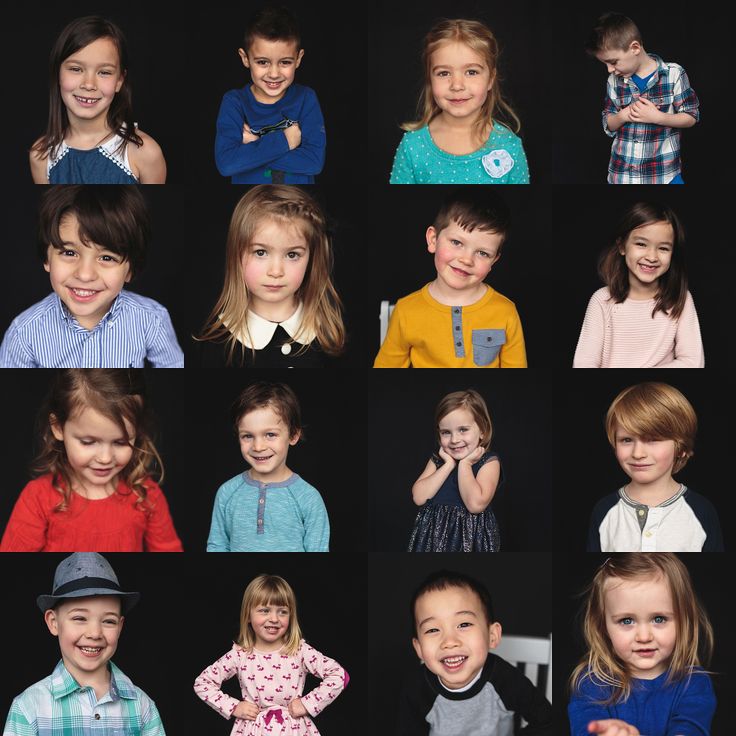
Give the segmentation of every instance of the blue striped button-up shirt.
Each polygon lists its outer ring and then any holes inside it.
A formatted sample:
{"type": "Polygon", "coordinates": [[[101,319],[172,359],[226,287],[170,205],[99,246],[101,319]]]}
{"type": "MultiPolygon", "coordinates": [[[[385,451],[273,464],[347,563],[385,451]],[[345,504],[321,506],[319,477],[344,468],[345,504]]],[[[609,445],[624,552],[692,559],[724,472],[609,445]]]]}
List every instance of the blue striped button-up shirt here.
{"type": "Polygon", "coordinates": [[[92,330],[87,330],[70,314],[57,295],[53,293],[25,311],[13,320],[0,346],[0,367],[83,368],[114,368],[143,367],[146,360],[156,368],[184,368],[184,359],[168,311],[154,300],[123,289],[117,297],[109,311],[92,330]]]}
{"type": "Polygon", "coordinates": [[[123,673],[114,664],[110,663],[110,691],[97,700],[93,688],[80,686],[60,661],[50,676],[30,687],[14,699],[3,732],[3,736],[119,736],[166,736],[155,703],[123,673]]]}

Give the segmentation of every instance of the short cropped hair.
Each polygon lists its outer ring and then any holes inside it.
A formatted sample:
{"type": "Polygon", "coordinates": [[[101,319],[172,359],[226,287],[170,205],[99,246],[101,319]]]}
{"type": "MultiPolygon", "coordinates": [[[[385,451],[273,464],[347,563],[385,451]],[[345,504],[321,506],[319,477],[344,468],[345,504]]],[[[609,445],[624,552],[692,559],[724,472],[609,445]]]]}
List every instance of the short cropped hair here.
{"type": "Polygon", "coordinates": [[[289,438],[293,437],[302,431],[300,406],[297,397],[291,388],[284,383],[260,381],[252,384],[242,391],[232,408],[232,415],[236,432],[239,424],[244,415],[260,408],[271,407],[279,416],[288,428],[289,438]]]}
{"type": "Polygon", "coordinates": [[[471,233],[475,229],[500,235],[505,239],[510,226],[511,217],[509,208],[499,194],[484,187],[462,187],[452,191],[445,197],[433,223],[433,227],[438,234],[453,222],[471,233]]]}
{"type": "Polygon", "coordinates": [[[294,42],[298,51],[301,47],[301,39],[295,16],[290,9],[283,7],[268,7],[259,11],[250,18],[246,25],[243,43],[243,49],[248,52],[256,37],[263,38],[270,41],[277,41],[294,42]]]}
{"type": "Polygon", "coordinates": [[[684,467],[689,459],[694,453],[694,445],[697,428],[697,417],[691,404],[681,392],[668,384],[656,382],[645,382],[630,387],[624,390],[614,399],[607,412],[605,423],[607,436],[611,445],[615,448],[617,426],[643,438],[675,440],[675,461],[672,472],[676,472],[684,467]]]}
{"type": "Polygon", "coordinates": [[[585,44],[585,51],[592,56],[607,49],[616,50],[628,50],[631,44],[636,41],[643,46],[642,36],[636,24],[628,17],[620,13],[610,12],[603,15],[598,19],[585,44]]]}
{"type": "Polygon", "coordinates": [[[479,599],[488,624],[495,621],[490,593],[484,584],[472,577],[458,572],[447,570],[440,570],[428,575],[414,592],[411,599],[410,608],[411,625],[415,637],[418,633],[415,616],[416,603],[421,596],[427,593],[445,590],[449,588],[464,588],[476,594],[479,599]]]}
{"type": "Polygon", "coordinates": [[[145,265],[151,230],[150,219],[144,198],[137,187],[126,185],[57,185],[49,188],[42,196],[39,213],[37,252],[42,261],[46,262],[49,246],[61,251],[67,247],[60,235],[60,227],[70,214],[77,219],[80,241],[87,246],[96,245],[119,255],[129,263],[131,276],[137,276],[145,265]]]}

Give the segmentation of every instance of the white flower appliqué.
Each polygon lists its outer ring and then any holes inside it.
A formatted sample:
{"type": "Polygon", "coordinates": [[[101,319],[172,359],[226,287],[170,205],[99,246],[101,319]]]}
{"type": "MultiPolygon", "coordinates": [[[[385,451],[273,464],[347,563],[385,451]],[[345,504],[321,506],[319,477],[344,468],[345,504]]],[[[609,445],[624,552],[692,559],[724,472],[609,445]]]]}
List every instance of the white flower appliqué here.
{"type": "Polygon", "coordinates": [[[515,161],[508,151],[504,149],[498,149],[490,152],[482,157],[482,163],[485,170],[492,178],[500,178],[508,174],[515,165],[515,161]]]}

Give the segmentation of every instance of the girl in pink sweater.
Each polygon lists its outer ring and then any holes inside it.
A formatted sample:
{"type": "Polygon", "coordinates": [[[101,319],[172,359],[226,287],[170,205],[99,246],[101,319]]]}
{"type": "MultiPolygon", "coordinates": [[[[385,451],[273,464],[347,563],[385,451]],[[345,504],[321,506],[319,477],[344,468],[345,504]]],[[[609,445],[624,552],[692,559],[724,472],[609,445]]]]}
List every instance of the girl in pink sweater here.
{"type": "Polygon", "coordinates": [[[692,297],[688,289],[683,257],[684,233],[679,218],[669,207],[654,203],[640,202],[630,207],[620,220],[616,240],[600,257],[598,271],[605,286],[594,293],[589,302],[575,354],[573,368],[647,368],[704,367],[704,355],[698,319],[692,297]]]}
{"type": "Polygon", "coordinates": [[[66,369],[56,374],[41,415],[40,451],[33,466],[38,477],[27,484],[15,505],[0,545],[0,551],[100,552],[183,551],[173,524],[165,497],[151,475],[157,467],[161,469],[159,481],[163,474],[160,458],[147,430],[148,421],[144,399],[143,369],[66,369]]]}
{"type": "Polygon", "coordinates": [[[297,617],[295,594],[289,583],[279,576],[260,574],[248,584],[243,597],[240,620],[240,635],[233,648],[201,673],[194,683],[195,693],[225,719],[235,719],[230,736],[320,736],[312,720],[340,694],[349,681],[348,674],[340,664],[314,649],[302,639],[297,617]],[[238,677],[242,701],[221,691],[221,684],[232,677],[238,677]],[[322,680],[321,684],[303,695],[307,672],[322,680]]]}

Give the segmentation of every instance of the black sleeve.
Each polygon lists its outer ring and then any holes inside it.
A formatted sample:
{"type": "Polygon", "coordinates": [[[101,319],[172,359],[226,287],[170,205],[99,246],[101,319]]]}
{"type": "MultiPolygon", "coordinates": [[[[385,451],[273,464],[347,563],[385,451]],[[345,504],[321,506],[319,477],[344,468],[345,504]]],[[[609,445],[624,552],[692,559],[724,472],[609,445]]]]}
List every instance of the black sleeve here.
{"type": "Polygon", "coordinates": [[[588,533],[588,538],[586,548],[586,552],[601,552],[600,533],[600,527],[606,515],[610,509],[618,503],[619,498],[617,492],[603,497],[595,506],[591,514],[588,533]]]}
{"type": "Polygon", "coordinates": [[[690,506],[706,534],[706,538],[702,550],[704,552],[724,552],[724,546],[719,519],[716,510],[710,501],[703,496],[689,489],[685,496],[685,500],[690,506]]]}
{"type": "Polygon", "coordinates": [[[489,660],[492,664],[490,681],[507,709],[519,715],[528,722],[527,726],[515,732],[527,736],[555,736],[551,705],[537,688],[518,669],[499,657],[489,653],[489,660]]]}
{"type": "Polygon", "coordinates": [[[425,719],[431,709],[436,696],[425,682],[423,666],[419,671],[411,673],[404,685],[399,706],[396,736],[428,736],[430,729],[429,724],[425,719]]]}

